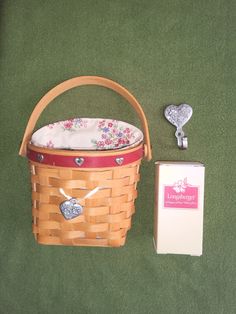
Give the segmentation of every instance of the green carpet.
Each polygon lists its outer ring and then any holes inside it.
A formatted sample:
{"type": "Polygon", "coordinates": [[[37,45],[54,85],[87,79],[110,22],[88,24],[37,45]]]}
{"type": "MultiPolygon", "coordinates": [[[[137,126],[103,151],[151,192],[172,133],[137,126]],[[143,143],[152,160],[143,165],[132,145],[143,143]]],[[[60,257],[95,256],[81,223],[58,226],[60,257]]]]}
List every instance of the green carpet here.
{"type": "MultiPolygon", "coordinates": [[[[1,168],[0,237],[0,314],[21,314],[124,313],[167,313],[196,313],[236,313],[235,278],[236,245],[235,178],[235,122],[236,118],[235,89],[235,0],[99,0],[42,1],[30,0],[5,0],[0,3],[0,113],[1,137],[0,152],[1,168]],[[18,156],[18,150],[28,118],[38,100],[51,88],[62,81],[79,75],[96,75],[108,77],[127,87],[139,100],[148,118],[153,148],[153,161],[143,162],[135,215],[125,246],[119,249],[43,246],[36,243],[31,232],[31,193],[27,160],[18,156]],[[206,174],[203,257],[195,257],[176,255],[157,255],[153,248],[154,162],[156,160],[196,160],[206,163],[206,174]],[[167,103],[190,103],[194,111],[191,121],[184,127],[189,139],[189,149],[185,151],[178,150],[173,127],[163,118],[163,109],[167,103]]],[[[139,125],[138,118],[126,102],[113,92],[98,87],[83,87],[66,93],[55,101],[44,113],[37,126],[73,116],[118,118],[139,125]]]]}

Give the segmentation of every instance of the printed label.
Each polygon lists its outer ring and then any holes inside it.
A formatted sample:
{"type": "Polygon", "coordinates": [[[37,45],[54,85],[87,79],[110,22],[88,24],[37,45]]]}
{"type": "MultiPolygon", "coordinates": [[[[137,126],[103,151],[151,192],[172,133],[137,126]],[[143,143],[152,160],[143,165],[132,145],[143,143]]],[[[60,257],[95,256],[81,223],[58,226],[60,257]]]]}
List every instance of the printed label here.
{"type": "Polygon", "coordinates": [[[164,186],[164,207],[167,208],[182,208],[197,209],[198,207],[198,187],[190,185],[187,181],[187,178],[182,179],[184,180],[180,180],[175,183],[171,186],[164,186]]]}

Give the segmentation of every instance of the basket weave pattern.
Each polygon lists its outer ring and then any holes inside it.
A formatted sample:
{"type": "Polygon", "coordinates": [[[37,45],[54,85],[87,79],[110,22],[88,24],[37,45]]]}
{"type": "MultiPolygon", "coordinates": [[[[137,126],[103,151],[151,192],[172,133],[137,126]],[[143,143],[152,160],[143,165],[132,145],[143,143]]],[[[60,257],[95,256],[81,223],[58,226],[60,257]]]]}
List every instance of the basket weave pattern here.
{"type": "Polygon", "coordinates": [[[30,162],[31,172],[32,196],[33,232],[38,242],[44,244],[50,244],[106,246],[119,246],[124,245],[127,231],[131,228],[131,217],[135,210],[134,202],[137,196],[137,183],[139,180],[139,171],[140,161],[139,161],[124,167],[108,168],[97,171],[70,169],[72,168],[47,167],[34,163],[30,162]],[[59,204],[66,199],[62,196],[58,188],[63,188],[66,194],[76,198],[83,198],[84,194],[97,187],[101,188],[97,193],[90,198],[80,200],[83,207],[83,214],[76,218],[71,220],[65,220],[59,209],[59,204]]]}

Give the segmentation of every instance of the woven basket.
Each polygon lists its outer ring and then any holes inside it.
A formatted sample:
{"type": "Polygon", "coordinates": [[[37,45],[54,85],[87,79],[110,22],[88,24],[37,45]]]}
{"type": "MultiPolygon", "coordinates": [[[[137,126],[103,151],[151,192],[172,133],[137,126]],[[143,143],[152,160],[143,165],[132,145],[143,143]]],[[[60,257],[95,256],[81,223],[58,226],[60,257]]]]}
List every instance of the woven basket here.
{"type": "Polygon", "coordinates": [[[124,245],[127,232],[131,226],[131,217],[135,211],[134,202],[137,196],[137,183],[139,179],[139,169],[142,158],[151,159],[151,149],[147,121],[140,105],[134,97],[123,87],[117,83],[105,78],[92,76],[82,76],[65,81],[48,92],[39,102],[32,113],[25,131],[19,154],[28,157],[30,165],[32,189],[32,200],[33,232],[37,241],[42,244],[90,246],[102,246],[115,247],[124,245]],[[81,85],[99,85],[113,90],[125,98],[132,106],[137,113],[141,121],[144,134],[144,141],[136,147],[128,147],[122,150],[92,151],[64,150],[38,147],[31,144],[30,140],[36,123],[42,112],[49,103],[58,96],[68,90],[81,85]],[[74,199],[80,199],[80,204],[82,208],[81,214],[72,219],[65,219],[60,209],[60,205],[65,201],[65,197],[60,193],[61,189],[74,199]],[[100,188],[95,194],[88,198],[84,196],[98,187],[100,188]]]}

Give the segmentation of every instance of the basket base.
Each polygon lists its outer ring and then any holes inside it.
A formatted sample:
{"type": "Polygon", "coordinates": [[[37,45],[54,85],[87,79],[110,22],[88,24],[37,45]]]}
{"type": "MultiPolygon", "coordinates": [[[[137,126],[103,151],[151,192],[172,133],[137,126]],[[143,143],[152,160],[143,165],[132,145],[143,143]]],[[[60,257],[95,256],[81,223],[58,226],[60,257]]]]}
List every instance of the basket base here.
{"type": "Polygon", "coordinates": [[[38,236],[34,234],[35,239],[38,244],[47,245],[57,245],[76,246],[80,246],[99,247],[120,247],[125,245],[126,237],[124,237],[118,240],[97,239],[81,239],[70,241],[64,241],[62,242],[58,239],[50,237],[46,237],[38,236]]]}

